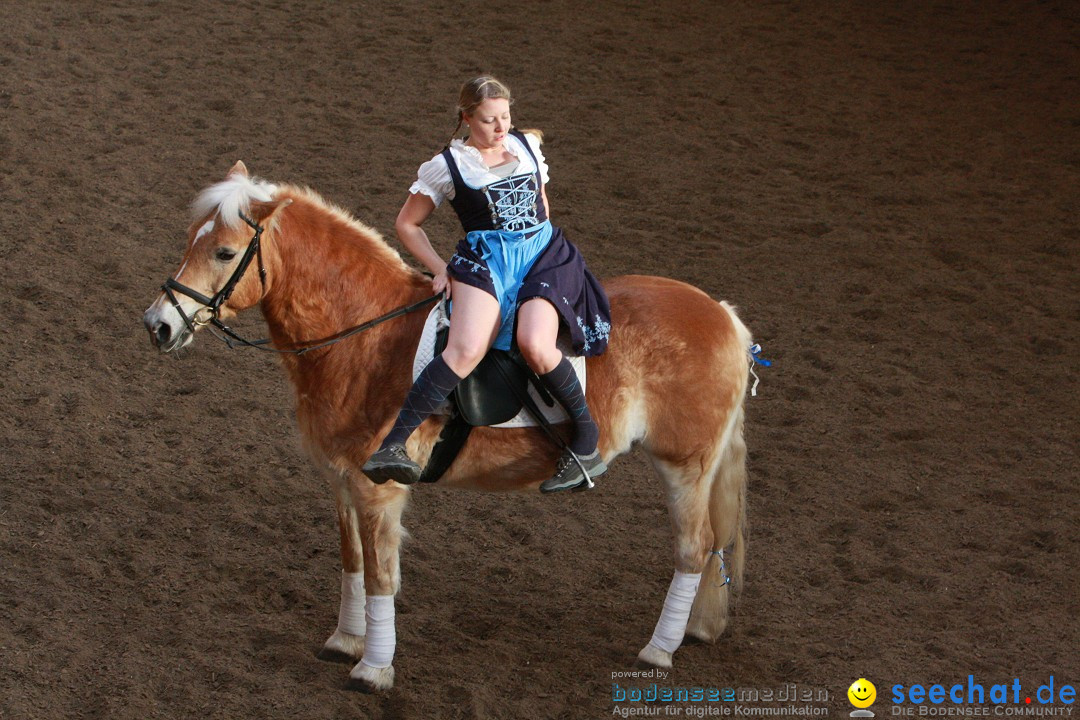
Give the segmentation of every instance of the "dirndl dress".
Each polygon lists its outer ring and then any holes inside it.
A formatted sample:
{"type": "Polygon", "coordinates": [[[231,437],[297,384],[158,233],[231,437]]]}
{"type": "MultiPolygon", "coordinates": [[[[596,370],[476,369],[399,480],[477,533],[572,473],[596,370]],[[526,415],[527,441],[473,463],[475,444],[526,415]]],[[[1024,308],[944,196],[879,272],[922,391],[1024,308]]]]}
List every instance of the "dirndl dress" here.
{"type": "Polygon", "coordinates": [[[513,342],[516,312],[521,303],[536,297],[547,299],[555,308],[569,335],[575,355],[594,356],[603,353],[607,346],[611,328],[610,308],[607,296],[600,284],[588,269],[580,252],[547,217],[541,194],[542,180],[535,154],[520,131],[510,130],[534,159],[535,172],[512,175],[477,189],[465,183],[449,148],[443,154],[454,184],[455,195],[450,201],[466,233],[448,264],[448,274],[453,281],[464,283],[488,292],[500,302],[501,323],[493,348],[509,350],[513,342]]]}

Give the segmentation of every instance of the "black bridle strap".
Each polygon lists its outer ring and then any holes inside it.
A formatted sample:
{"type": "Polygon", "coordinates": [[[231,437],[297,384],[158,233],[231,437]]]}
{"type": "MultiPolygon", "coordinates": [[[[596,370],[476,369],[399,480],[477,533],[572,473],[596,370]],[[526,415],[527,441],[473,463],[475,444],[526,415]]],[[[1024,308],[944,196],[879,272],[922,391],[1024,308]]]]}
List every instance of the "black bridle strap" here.
{"type": "Polygon", "coordinates": [[[214,303],[213,308],[215,312],[214,316],[217,317],[217,308],[227,302],[236,286],[242,278],[253,259],[257,256],[262,286],[265,294],[265,270],[262,263],[261,244],[261,236],[264,228],[249,218],[241,211],[239,215],[255,232],[239,264],[223,288],[216,293],[213,299],[214,303]]]}
{"type": "Polygon", "coordinates": [[[170,277],[161,288],[163,292],[167,297],[173,306],[182,318],[189,331],[195,333],[195,326],[191,318],[185,313],[173,292],[174,282],[170,277]]]}
{"type": "Polygon", "coordinates": [[[189,331],[195,332],[196,325],[212,324],[224,333],[225,337],[212,333],[233,349],[240,346],[251,347],[267,352],[300,355],[310,351],[326,347],[387,321],[415,311],[438,300],[442,294],[437,294],[420,301],[397,308],[383,315],[361,324],[341,331],[325,338],[297,343],[293,348],[282,349],[269,346],[270,339],[248,340],[240,336],[220,320],[220,308],[229,298],[248,268],[253,258],[257,258],[261,285],[265,294],[266,273],[261,250],[261,236],[264,228],[239,211],[239,216],[254,230],[254,234],[237,267],[223,287],[215,293],[213,297],[208,297],[170,277],[166,280],[161,289],[181,316],[189,331]],[[175,295],[174,290],[205,306],[210,312],[210,319],[205,321],[190,317],[185,313],[175,295]]]}
{"type": "MultiPolygon", "coordinates": [[[[242,211],[239,215],[255,232],[243,254],[239,263],[223,287],[210,298],[171,277],[167,279],[162,288],[172,303],[179,311],[189,329],[194,329],[193,322],[180,308],[179,304],[172,291],[177,291],[207,307],[210,311],[212,318],[217,319],[221,307],[229,298],[249,266],[253,258],[258,257],[259,272],[264,294],[266,275],[261,252],[261,236],[264,228],[246,216],[242,211]]],[[[197,324],[207,324],[204,320],[197,324]]]]}

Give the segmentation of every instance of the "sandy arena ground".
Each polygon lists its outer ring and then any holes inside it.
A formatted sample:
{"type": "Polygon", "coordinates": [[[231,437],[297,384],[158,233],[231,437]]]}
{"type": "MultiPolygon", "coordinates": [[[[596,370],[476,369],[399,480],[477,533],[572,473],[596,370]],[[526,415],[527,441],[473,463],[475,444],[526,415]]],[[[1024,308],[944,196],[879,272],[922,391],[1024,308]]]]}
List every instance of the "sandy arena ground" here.
{"type": "MultiPolygon", "coordinates": [[[[832,715],[847,716],[846,686],[863,675],[878,685],[880,718],[892,684],[980,682],[1080,683],[1078,438],[1080,194],[1080,12],[1069,2],[808,3],[538,2],[519,8],[474,2],[56,2],[31,1],[0,6],[0,234],[3,374],[0,378],[0,718],[610,718],[613,672],[627,670],[654,627],[672,571],[670,536],[659,485],[640,453],[621,458],[593,494],[496,496],[419,487],[407,512],[394,690],[373,696],[343,690],[349,668],[313,657],[336,623],[340,566],[331,493],[300,451],[288,383],[272,357],[228,349],[204,335],[177,362],[151,349],[140,316],[182,254],[189,201],[239,159],[266,179],[308,184],[388,235],[416,168],[449,138],[458,84],[478,71],[494,71],[516,89],[515,123],[546,130],[552,212],[601,278],[632,272],[674,276],[734,303],[772,361],[748,407],[751,536],[746,587],[729,633],[715,646],[684,646],[666,686],[827,688],[832,715]]],[[[460,231],[448,207],[428,224],[437,247],[447,256],[460,231]]],[[[261,321],[253,312],[237,324],[257,336],[261,321]]]]}

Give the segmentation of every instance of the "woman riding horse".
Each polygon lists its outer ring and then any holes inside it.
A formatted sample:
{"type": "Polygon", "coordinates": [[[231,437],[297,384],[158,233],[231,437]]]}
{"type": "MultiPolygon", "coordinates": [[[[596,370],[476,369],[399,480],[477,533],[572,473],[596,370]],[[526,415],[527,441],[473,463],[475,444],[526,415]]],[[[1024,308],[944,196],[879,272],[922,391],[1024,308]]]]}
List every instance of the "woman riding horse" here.
{"type": "MultiPolygon", "coordinates": [[[[167,354],[189,345],[202,326],[239,338],[223,321],[257,304],[294,389],[297,423],[306,449],[333,489],[339,524],[342,562],[340,614],[320,656],[354,661],[349,681],[364,689],[384,690],[393,686],[396,641],[395,596],[401,585],[400,549],[404,531],[401,520],[411,488],[397,483],[374,484],[361,469],[359,459],[369,457],[394,421],[401,399],[411,385],[411,362],[425,322],[424,315],[406,312],[430,300],[431,281],[407,266],[377,233],[308,188],[256,180],[239,161],[221,181],[206,188],[195,198],[185,251],[178,268],[143,317],[153,343],[167,354]]],[[[728,625],[730,592],[740,584],[746,552],[746,448],[742,434],[752,335],[730,306],[683,282],[651,276],[622,276],[605,282],[612,313],[610,346],[602,356],[588,358],[590,405],[599,430],[598,452],[606,461],[639,446],[659,476],[672,519],[674,574],[652,637],[637,655],[640,663],[667,668],[686,635],[714,642],[728,625]]],[[[477,428],[439,483],[448,489],[507,491],[534,488],[551,476],[559,452],[536,427],[502,429],[477,428]]],[[[447,421],[434,417],[417,429],[408,442],[414,457],[426,463],[447,421]]]]}
{"type": "Polygon", "coordinates": [[[491,346],[508,351],[514,338],[525,360],[569,413],[574,433],[553,475],[539,486],[543,493],[581,487],[608,469],[597,450],[598,432],[572,364],[555,345],[561,323],[569,330],[576,354],[599,356],[606,348],[611,326],[607,294],[586,267],[580,253],[550,221],[545,188],[549,176],[538,133],[523,133],[511,128],[511,91],[495,78],[484,76],[467,81],[461,89],[456,132],[464,122],[469,131],[466,141],[454,140],[439,154],[421,166],[394,226],[403,245],[433,272],[432,290],[454,297],[447,346],[417,377],[393,426],[362,470],[375,482],[416,483],[422,468],[409,457],[404,444],[413,432],[477,366],[491,346]],[[466,234],[448,264],[435,251],[421,226],[444,199],[449,199],[466,234]]]}

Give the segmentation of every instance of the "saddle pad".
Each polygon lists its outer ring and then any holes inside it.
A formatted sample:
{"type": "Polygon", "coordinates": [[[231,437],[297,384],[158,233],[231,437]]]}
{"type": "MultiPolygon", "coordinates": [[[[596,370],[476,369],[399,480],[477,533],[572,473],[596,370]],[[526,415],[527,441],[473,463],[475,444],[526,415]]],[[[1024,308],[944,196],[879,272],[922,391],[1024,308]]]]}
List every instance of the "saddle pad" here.
{"type": "MultiPolygon", "coordinates": [[[[437,330],[450,325],[445,310],[445,302],[440,302],[429,312],[414,358],[412,374],[414,381],[426,365],[433,359],[437,330]]],[[[568,422],[569,418],[562,406],[557,402],[550,408],[530,384],[529,392],[536,405],[542,410],[548,422],[555,424],[568,422]]],[[[570,345],[564,333],[560,331],[557,347],[569,358],[584,392],[586,385],[586,366],[584,356],[570,356],[570,345]]],[[[491,427],[509,428],[534,426],[537,424],[527,410],[523,409],[518,415],[506,422],[491,427]]],[[[451,409],[448,400],[435,410],[435,414],[448,415],[451,409]]]]}

